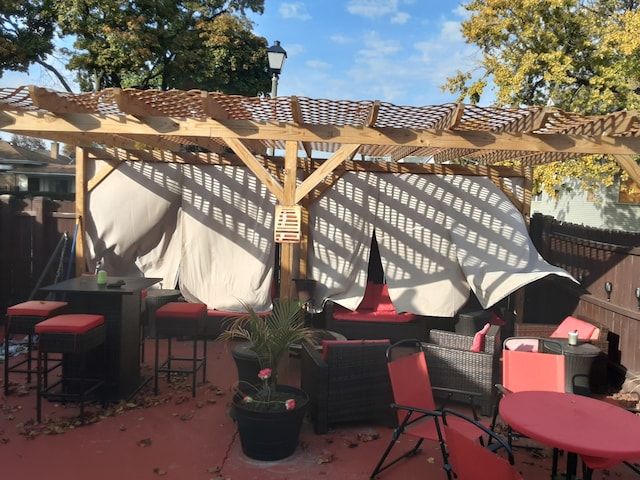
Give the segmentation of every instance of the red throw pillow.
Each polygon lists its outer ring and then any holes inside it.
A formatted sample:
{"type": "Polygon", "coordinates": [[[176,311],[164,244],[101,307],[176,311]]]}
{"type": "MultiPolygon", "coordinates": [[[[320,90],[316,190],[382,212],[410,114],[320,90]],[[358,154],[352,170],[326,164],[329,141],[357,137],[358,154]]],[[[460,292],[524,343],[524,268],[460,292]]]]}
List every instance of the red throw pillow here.
{"type": "Polygon", "coordinates": [[[382,285],[373,283],[374,282],[367,282],[366,288],[363,299],[361,301],[358,307],[358,310],[375,310],[377,306],[379,298],[382,285]]]}
{"type": "Polygon", "coordinates": [[[384,284],[381,289],[376,310],[383,312],[391,312],[395,313],[396,311],[394,306],[390,298],[388,290],[388,285],[384,284]]]}
{"type": "Polygon", "coordinates": [[[571,316],[565,317],[565,319],[550,336],[552,338],[558,338],[567,339],[569,332],[577,331],[579,340],[589,340],[596,329],[595,325],[571,316]]]}
{"type": "Polygon", "coordinates": [[[483,328],[483,329],[476,333],[474,336],[473,342],[470,351],[475,352],[480,352],[484,350],[485,344],[485,338],[487,332],[492,325],[488,322],[483,328]]]}

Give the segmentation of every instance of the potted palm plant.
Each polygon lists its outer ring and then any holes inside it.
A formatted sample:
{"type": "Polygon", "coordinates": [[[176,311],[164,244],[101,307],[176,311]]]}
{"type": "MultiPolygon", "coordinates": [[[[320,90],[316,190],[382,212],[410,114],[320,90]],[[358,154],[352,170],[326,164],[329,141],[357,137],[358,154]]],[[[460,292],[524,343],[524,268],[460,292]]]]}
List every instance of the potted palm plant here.
{"type": "Polygon", "coordinates": [[[254,379],[240,378],[237,390],[233,398],[233,408],[243,451],[249,457],[260,460],[278,460],[291,455],[297,447],[300,430],[308,401],[308,396],[303,390],[286,384],[286,376],[290,346],[313,340],[314,330],[304,325],[305,312],[297,301],[287,299],[275,302],[272,312],[267,315],[260,315],[249,305],[244,304],[247,314],[234,318],[219,336],[220,341],[245,340],[244,349],[253,353],[255,362],[254,379]]]}

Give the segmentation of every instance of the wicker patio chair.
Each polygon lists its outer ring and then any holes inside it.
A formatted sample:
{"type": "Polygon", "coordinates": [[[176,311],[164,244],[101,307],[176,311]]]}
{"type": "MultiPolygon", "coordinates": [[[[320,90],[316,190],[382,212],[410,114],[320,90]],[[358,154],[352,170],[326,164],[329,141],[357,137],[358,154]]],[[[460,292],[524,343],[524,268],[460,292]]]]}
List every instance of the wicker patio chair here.
{"type": "Polygon", "coordinates": [[[301,387],[310,396],[309,413],[316,434],[328,433],[329,425],[346,422],[370,422],[391,427],[396,425],[396,416],[390,406],[393,400],[385,354],[389,344],[389,340],[349,340],[345,341],[323,341],[322,351],[307,342],[303,343],[301,355],[301,387]]]}
{"type": "MultiPolygon", "coordinates": [[[[500,383],[500,358],[502,347],[500,336],[500,326],[492,325],[486,333],[483,351],[475,352],[470,350],[474,337],[453,332],[431,329],[428,342],[423,344],[432,385],[436,387],[481,393],[480,407],[482,415],[490,416],[492,411],[495,397],[495,384],[500,383]]],[[[462,395],[456,394],[451,398],[461,401],[467,400],[462,395]]]]}

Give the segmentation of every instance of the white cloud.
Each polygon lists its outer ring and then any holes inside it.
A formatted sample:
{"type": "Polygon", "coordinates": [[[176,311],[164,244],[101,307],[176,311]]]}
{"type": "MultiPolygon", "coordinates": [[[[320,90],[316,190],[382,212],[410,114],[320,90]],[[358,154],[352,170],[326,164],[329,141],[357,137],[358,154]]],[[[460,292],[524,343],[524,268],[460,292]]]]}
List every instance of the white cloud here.
{"type": "Polygon", "coordinates": [[[310,60],[306,62],[307,67],[316,70],[327,70],[331,69],[331,65],[330,63],[319,60],[310,60]]]}
{"type": "Polygon", "coordinates": [[[410,15],[406,13],[402,12],[397,12],[391,19],[391,23],[396,24],[406,24],[410,18],[410,15]]]}
{"type": "Polygon", "coordinates": [[[282,17],[286,19],[293,19],[306,21],[311,19],[311,15],[307,13],[306,6],[302,3],[296,2],[294,3],[284,3],[280,4],[279,11],[282,17]]]}
{"type": "Polygon", "coordinates": [[[339,44],[346,44],[351,43],[351,39],[350,38],[340,34],[335,34],[337,35],[332,35],[329,37],[332,42],[339,44]]]}
{"type": "Polygon", "coordinates": [[[396,13],[397,11],[397,0],[350,0],[347,5],[347,9],[349,13],[369,18],[375,18],[396,13]]]}

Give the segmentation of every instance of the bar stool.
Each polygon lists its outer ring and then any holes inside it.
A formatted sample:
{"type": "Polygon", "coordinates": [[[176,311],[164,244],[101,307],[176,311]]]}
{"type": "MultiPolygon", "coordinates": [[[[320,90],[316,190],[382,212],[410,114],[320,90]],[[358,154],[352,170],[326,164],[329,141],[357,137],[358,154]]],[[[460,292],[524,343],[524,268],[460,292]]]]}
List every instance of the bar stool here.
{"type": "Polygon", "coordinates": [[[167,373],[167,381],[171,383],[171,374],[176,373],[192,375],[192,397],[196,395],[196,378],[198,369],[202,369],[202,381],[206,383],[206,356],[207,352],[206,333],[206,323],[207,305],[200,303],[170,302],[158,308],[155,312],[156,321],[155,342],[155,365],[154,390],[156,395],[158,391],[158,378],[160,373],[167,373]],[[192,340],[192,357],[172,356],[172,337],[188,338],[192,340]],[[159,338],[167,338],[167,358],[161,365],[159,361],[159,338]],[[203,343],[202,357],[198,357],[197,338],[202,335],[203,343]],[[178,368],[174,367],[175,362],[190,362],[190,368],[178,368]]]}
{"type": "Polygon", "coordinates": [[[9,395],[9,377],[10,373],[27,373],[27,382],[31,384],[31,374],[38,374],[34,364],[32,366],[32,361],[37,359],[33,356],[32,349],[35,332],[34,328],[36,324],[53,316],[64,312],[68,305],[68,302],[32,300],[17,304],[7,308],[7,321],[5,326],[4,347],[4,394],[9,395]],[[17,360],[10,366],[10,360],[9,347],[10,339],[13,334],[27,335],[27,356],[25,359],[17,360]],[[22,367],[26,364],[26,368],[22,367]]]}
{"type": "Polygon", "coordinates": [[[104,345],[106,336],[104,321],[104,316],[91,314],[70,314],[54,316],[35,325],[35,331],[39,336],[38,344],[37,421],[41,421],[42,398],[64,402],[68,401],[80,403],[80,416],[83,417],[85,402],[89,399],[97,396],[97,390],[104,385],[104,354],[99,370],[99,378],[87,377],[87,354],[92,351],[104,345]],[[43,368],[50,353],[58,353],[63,355],[61,379],[49,386],[46,378],[49,372],[43,368]]]}

